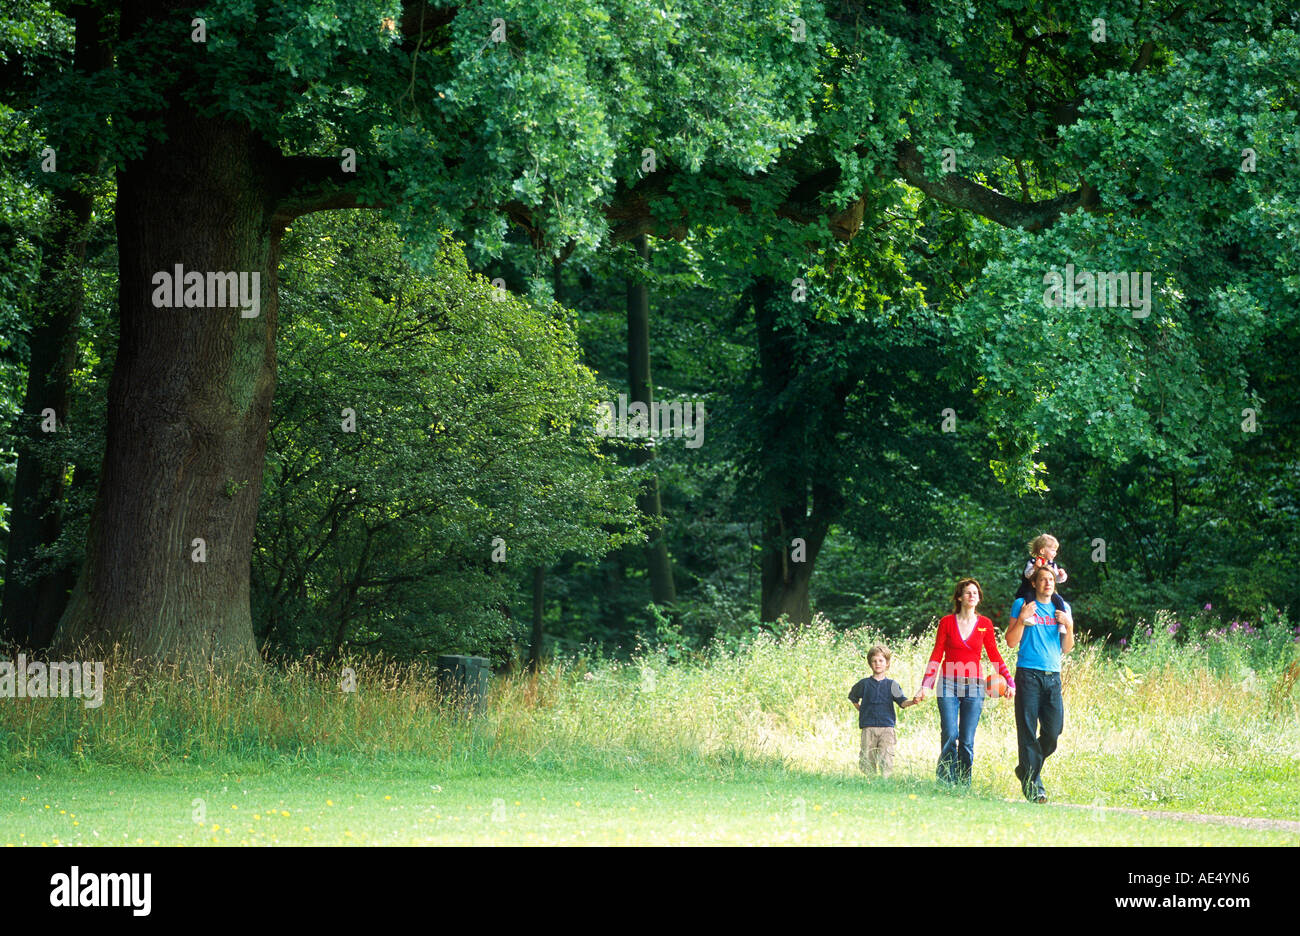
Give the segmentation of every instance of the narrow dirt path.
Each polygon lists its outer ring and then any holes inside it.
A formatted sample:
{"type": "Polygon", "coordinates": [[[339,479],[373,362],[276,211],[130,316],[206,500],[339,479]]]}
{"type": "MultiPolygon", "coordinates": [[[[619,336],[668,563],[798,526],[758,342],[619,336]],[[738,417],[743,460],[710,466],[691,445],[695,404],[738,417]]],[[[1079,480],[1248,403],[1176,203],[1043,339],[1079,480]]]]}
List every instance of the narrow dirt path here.
{"type": "Polygon", "coordinates": [[[1174,820],[1226,825],[1257,830],[1276,830],[1300,833],[1300,821],[1250,817],[1225,816],[1180,812],[1153,811],[1134,808],[1084,805],[1080,804],[1056,803],[1055,806],[1084,810],[1098,810],[1144,816],[1154,819],[1174,820]]]}

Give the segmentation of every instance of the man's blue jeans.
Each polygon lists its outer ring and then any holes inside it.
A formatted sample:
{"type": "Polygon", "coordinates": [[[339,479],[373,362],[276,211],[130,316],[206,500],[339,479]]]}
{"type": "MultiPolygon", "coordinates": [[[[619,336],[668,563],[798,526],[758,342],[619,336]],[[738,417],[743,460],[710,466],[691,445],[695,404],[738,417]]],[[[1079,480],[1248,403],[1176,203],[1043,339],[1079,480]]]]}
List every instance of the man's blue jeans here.
{"type": "Polygon", "coordinates": [[[944,677],[940,678],[936,701],[939,709],[941,733],[941,750],[936,774],[942,782],[970,784],[974,753],[975,736],[984,700],[984,685],[979,679],[944,677]]]}
{"type": "Polygon", "coordinates": [[[1059,673],[1018,667],[1015,674],[1016,684],[1015,709],[1019,758],[1016,774],[1021,783],[1024,795],[1031,800],[1046,794],[1041,779],[1041,771],[1046,758],[1054,752],[1063,726],[1064,710],[1059,673]]]}

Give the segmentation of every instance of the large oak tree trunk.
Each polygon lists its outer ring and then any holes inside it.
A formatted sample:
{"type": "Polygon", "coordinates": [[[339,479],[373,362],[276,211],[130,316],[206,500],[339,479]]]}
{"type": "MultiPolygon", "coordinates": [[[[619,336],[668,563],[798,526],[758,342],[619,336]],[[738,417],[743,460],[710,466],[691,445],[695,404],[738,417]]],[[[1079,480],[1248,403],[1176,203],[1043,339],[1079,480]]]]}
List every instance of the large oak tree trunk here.
{"type": "Polygon", "coordinates": [[[785,614],[791,623],[805,625],[811,622],[810,584],[813,569],[811,563],[804,562],[798,563],[783,562],[783,557],[773,550],[767,550],[762,557],[761,620],[772,623],[785,614]]]}
{"type": "Polygon", "coordinates": [[[116,215],[120,258],[120,344],[108,398],[108,442],[84,566],[60,626],[55,649],[123,647],[134,656],[184,664],[248,662],[256,659],[249,600],[250,557],[275,374],[277,232],[272,226],[275,156],[242,124],[203,118],[175,99],[166,113],[166,138],[120,173],[116,215]],[[260,273],[260,312],[247,319],[235,308],[154,308],[154,273],[172,271],[178,263],[187,271],[260,273]],[[203,540],[207,561],[194,561],[198,539],[203,540]]]}

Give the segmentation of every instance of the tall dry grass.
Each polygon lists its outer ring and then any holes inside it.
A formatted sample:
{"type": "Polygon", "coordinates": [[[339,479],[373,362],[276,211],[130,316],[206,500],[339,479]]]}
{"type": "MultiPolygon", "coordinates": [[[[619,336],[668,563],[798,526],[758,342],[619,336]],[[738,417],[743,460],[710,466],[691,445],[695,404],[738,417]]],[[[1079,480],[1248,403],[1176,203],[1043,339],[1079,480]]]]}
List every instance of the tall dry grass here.
{"type": "MultiPolygon", "coordinates": [[[[656,766],[682,769],[773,766],[847,776],[856,773],[858,730],[847,692],[867,672],[866,649],[882,637],[865,628],[839,634],[820,619],[812,627],[783,636],[760,635],[729,651],[718,648],[673,662],[666,651],[647,650],[629,663],[570,659],[493,679],[486,716],[470,718],[440,690],[434,670],[427,664],[355,659],[327,669],[310,662],[235,674],[202,673],[188,676],[143,667],[121,658],[107,660],[104,704],[92,709],[73,699],[0,699],[0,764],[7,770],[122,768],[160,770],[186,764],[245,770],[295,763],[321,766],[456,770],[479,773],[527,770],[623,771],[656,766]],[[343,691],[341,667],[356,670],[356,692],[343,691]]],[[[1135,775],[1151,786],[1153,800],[1188,786],[1187,772],[1265,763],[1274,773],[1300,761],[1295,647],[1248,678],[1188,646],[1119,654],[1085,642],[1066,657],[1063,672],[1067,724],[1048,779],[1077,798],[1093,789],[1123,789],[1135,775]]],[[[1014,795],[1015,725],[1010,701],[987,701],[976,744],[976,786],[1014,795]]],[[[932,701],[900,712],[896,774],[931,777],[939,748],[937,711],[932,701]]],[[[892,641],[892,674],[910,695],[918,688],[931,641],[892,641]]]]}

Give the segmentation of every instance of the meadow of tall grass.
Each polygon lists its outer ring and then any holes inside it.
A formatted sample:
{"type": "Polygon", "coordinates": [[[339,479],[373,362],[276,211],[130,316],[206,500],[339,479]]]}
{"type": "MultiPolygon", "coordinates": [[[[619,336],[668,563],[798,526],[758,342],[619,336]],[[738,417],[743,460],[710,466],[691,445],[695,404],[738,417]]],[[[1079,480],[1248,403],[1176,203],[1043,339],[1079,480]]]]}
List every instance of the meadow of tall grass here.
{"type": "MultiPolygon", "coordinates": [[[[918,688],[932,638],[885,641],[868,627],[839,632],[820,618],[811,627],[782,634],[764,633],[692,653],[666,642],[644,647],[627,663],[580,656],[550,662],[538,672],[512,672],[493,679],[485,715],[471,717],[441,690],[430,665],[355,658],[326,668],[310,661],[231,675],[161,673],[120,658],[107,660],[104,705],[92,709],[73,699],[0,699],[0,767],[9,772],[79,772],[111,767],[148,773],[195,766],[256,772],[288,764],[421,770],[421,764],[477,776],[535,771],[607,775],[650,769],[694,771],[728,766],[855,777],[859,733],[847,690],[869,671],[864,658],[870,645],[886,641],[894,654],[891,673],[909,694],[918,688]],[[343,691],[343,666],[356,670],[356,692],[343,691]]],[[[1163,613],[1136,629],[1122,649],[1082,641],[1063,666],[1066,728],[1044,775],[1055,801],[1300,818],[1299,648],[1284,618],[1218,635],[1203,621],[1194,626],[1163,613]]],[[[1015,728],[1011,701],[988,699],[976,738],[976,790],[1014,798],[1015,728]]],[[[938,752],[938,716],[932,701],[899,713],[896,776],[930,779],[938,752]]],[[[1014,670],[1014,650],[1003,653],[1014,670]]]]}

